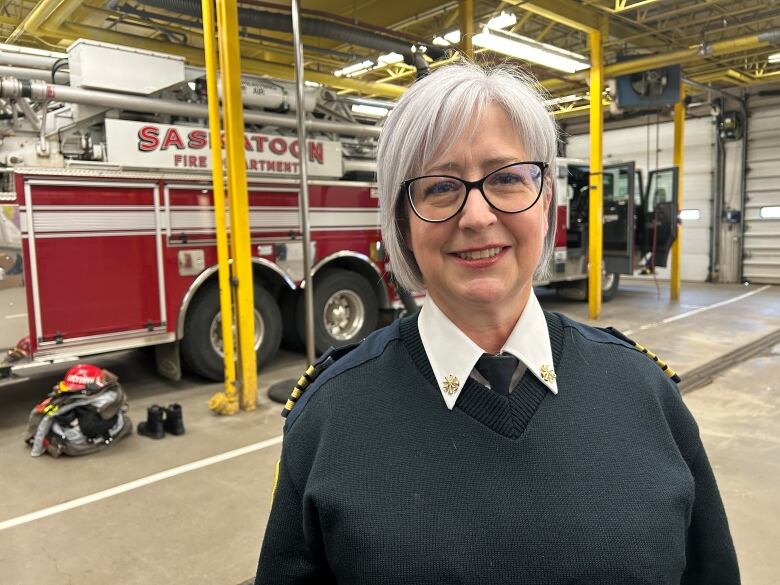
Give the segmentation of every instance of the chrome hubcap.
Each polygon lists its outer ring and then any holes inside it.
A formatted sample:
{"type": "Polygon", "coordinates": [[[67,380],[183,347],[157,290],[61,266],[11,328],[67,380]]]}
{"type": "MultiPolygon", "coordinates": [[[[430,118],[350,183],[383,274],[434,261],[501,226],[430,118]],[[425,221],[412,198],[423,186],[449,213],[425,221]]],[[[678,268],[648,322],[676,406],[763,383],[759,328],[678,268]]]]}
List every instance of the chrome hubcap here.
{"type": "Polygon", "coordinates": [[[365,319],[365,308],[362,300],[353,290],[343,289],[332,294],[326,301],[322,317],[325,329],[330,336],[336,339],[344,341],[353,339],[363,326],[365,319]]]}
{"type": "Polygon", "coordinates": [[[613,286],[615,279],[615,273],[602,272],[602,290],[609,290],[613,286]]]}
{"type": "MultiPolygon", "coordinates": [[[[212,320],[209,331],[210,341],[213,349],[220,357],[224,358],[224,352],[222,334],[222,327],[221,312],[218,312],[212,320]]],[[[256,308],[254,312],[255,324],[255,351],[259,350],[264,334],[264,323],[262,317],[256,308]]],[[[236,327],[234,323],[233,327],[234,351],[238,336],[236,327]]]]}

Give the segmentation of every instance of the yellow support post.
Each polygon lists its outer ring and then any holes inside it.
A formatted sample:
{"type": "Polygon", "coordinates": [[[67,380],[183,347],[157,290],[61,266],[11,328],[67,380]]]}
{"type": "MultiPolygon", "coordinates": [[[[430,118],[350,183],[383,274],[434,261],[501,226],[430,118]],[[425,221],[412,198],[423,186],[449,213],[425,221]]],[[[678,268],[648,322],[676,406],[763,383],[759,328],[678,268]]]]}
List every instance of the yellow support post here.
{"type": "Polygon", "coordinates": [[[235,384],[235,363],[233,325],[232,294],[230,283],[230,262],[228,246],[222,149],[219,101],[217,85],[217,54],[214,40],[215,26],[213,0],[202,0],[203,32],[209,114],[210,140],[212,163],[213,198],[215,214],[220,300],[224,362],[225,387],[223,392],[216,393],[209,401],[209,408],[218,414],[229,415],[235,414],[239,409],[239,402],[235,384]]]}
{"type": "MultiPolygon", "coordinates": [[[[680,90],[680,98],[674,108],[674,139],[673,164],[678,170],[678,181],[677,188],[678,194],[677,207],[678,217],[683,204],[683,170],[684,156],[685,98],[685,85],[681,83],[680,90]]],[[[671,251],[671,271],[670,294],[671,300],[679,300],[681,285],[681,251],[682,227],[678,222],[676,239],[673,243],[671,251]]]]}
{"type": "Polygon", "coordinates": [[[473,12],[473,0],[461,0],[459,6],[459,19],[461,35],[460,40],[461,49],[463,53],[469,60],[473,60],[474,56],[473,43],[473,23],[474,19],[473,12]]]}
{"type": "Polygon", "coordinates": [[[588,251],[589,257],[588,284],[589,318],[594,320],[600,317],[602,301],[603,220],[603,176],[602,147],[603,121],[602,101],[603,85],[603,58],[600,31],[590,31],[589,36],[591,55],[590,82],[590,170],[589,193],[589,240],[588,251]]]}
{"type": "Polygon", "coordinates": [[[240,383],[241,391],[241,407],[245,410],[255,410],[257,393],[257,370],[255,348],[255,332],[252,257],[250,237],[249,213],[244,142],[244,123],[241,93],[239,36],[236,0],[217,0],[217,13],[223,95],[223,105],[227,158],[228,191],[231,222],[231,236],[233,277],[236,288],[240,383]]]}

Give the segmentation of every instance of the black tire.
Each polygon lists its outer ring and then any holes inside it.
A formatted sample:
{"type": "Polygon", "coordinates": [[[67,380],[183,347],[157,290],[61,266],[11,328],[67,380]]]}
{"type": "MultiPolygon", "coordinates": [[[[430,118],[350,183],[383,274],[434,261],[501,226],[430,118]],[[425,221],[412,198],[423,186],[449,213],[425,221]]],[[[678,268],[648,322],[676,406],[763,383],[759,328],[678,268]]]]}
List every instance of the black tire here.
{"type": "MultiPolygon", "coordinates": [[[[191,370],[202,377],[216,381],[224,380],[224,358],[211,338],[212,326],[219,327],[219,320],[215,321],[220,312],[218,283],[214,282],[207,285],[199,293],[193,301],[187,314],[181,348],[182,357],[191,370]]],[[[281,341],[282,329],[282,318],[275,299],[261,286],[254,284],[254,303],[257,317],[262,321],[262,336],[256,354],[258,367],[266,365],[277,353],[281,341]]]]}
{"type": "Polygon", "coordinates": [[[602,276],[602,302],[608,302],[613,299],[619,287],[620,275],[619,273],[607,273],[602,276]]]}
{"type": "MultiPolygon", "coordinates": [[[[556,290],[560,297],[568,300],[584,302],[588,300],[588,278],[560,285],[556,290]]],[[[619,286],[620,274],[616,273],[606,273],[602,275],[602,302],[609,302],[615,295],[619,286]],[[605,288],[604,289],[604,285],[609,285],[605,288]]]]}
{"type": "MultiPolygon", "coordinates": [[[[360,275],[347,270],[335,269],[326,272],[315,280],[314,297],[315,350],[319,355],[332,346],[337,347],[360,341],[376,328],[378,320],[378,303],[374,291],[369,283],[360,275]],[[341,304],[343,308],[345,325],[342,333],[334,335],[333,331],[337,326],[332,317],[334,304],[341,304]],[[360,316],[358,311],[362,311],[362,320],[360,316]],[[326,323],[330,323],[330,328],[326,323]]],[[[305,341],[305,298],[302,290],[297,305],[297,327],[300,338],[305,341]]]]}
{"type": "Polygon", "coordinates": [[[283,291],[280,297],[280,307],[283,325],[282,340],[282,344],[286,349],[296,352],[301,352],[305,351],[305,341],[301,336],[298,330],[298,326],[297,313],[299,301],[299,296],[301,296],[301,290],[289,291],[283,291]]]}

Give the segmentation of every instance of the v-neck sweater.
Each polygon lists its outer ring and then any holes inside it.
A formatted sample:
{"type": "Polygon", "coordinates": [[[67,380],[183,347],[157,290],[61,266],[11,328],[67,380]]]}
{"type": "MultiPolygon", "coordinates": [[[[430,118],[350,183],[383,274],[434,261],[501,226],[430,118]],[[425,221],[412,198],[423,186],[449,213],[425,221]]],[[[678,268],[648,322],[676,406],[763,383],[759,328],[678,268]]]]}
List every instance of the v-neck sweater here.
{"type": "Polygon", "coordinates": [[[420,340],[415,317],[405,319],[375,333],[324,372],[306,392],[288,417],[273,503],[258,567],[257,584],[573,584],[738,584],[739,573],[725,513],[695,422],[682,402],[677,387],[644,355],[612,336],[553,313],[546,313],[559,391],[555,396],[530,374],[525,374],[509,397],[498,396],[473,380],[467,381],[453,411],[446,409],[420,340]]]}

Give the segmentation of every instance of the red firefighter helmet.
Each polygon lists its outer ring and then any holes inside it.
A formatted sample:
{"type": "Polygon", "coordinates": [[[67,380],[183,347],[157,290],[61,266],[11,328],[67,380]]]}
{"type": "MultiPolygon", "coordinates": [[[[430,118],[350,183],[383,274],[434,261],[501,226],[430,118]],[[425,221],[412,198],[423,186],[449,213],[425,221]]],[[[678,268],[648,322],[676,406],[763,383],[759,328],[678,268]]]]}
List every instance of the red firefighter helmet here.
{"type": "Polygon", "coordinates": [[[8,350],[7,355],[10,361],[16,361],[23,358],[29,357],[31,353],[31,345],[29,336],[27,336],[18,341],[14,347],[8,350]]]}
{"type": "Polygon", "coordinates": [[[78,364],[67,371],[63,379],[58,385],[58,392],[73,392],[83,390],[88,387],[99,388],[106,384],[106,379],[105,372],[102,368],[89,364],[78,364]]]}

